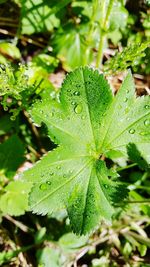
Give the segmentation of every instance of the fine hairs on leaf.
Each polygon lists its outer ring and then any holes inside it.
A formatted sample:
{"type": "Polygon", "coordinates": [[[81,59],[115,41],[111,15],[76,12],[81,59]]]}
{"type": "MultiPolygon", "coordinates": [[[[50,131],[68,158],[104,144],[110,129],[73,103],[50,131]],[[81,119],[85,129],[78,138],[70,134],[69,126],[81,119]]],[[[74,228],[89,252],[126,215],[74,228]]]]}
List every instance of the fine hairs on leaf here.
{"type": "Polygon", "coordinates": [[[81,67],[70,73],[66,77],[63,83],[58,102],[54,100],[39,102],[35,103],[30,112],[33,121],[38,125],[45,123],[47,127],[49,136],[58,147],[46,155],[30,169],[23,173],[23,180],[33,184],[29,199],[29,203],[31,210],[35,213],[44,215],[63,208],[67,209],[68,214],[73,231],[77,234],[85,234],[91,231],[103,220],[110,222],[116,205],[118,206],[127,195],[127,190],[121,183],[112,180],[108,178],[109,172],[104,161],[102,160],[103,156],[109,157],[109,152],[113,151],[117,152],[127,158],[127,145],[133,142],[144,157],[146,161],[150,162],[150,144],[149,140],[150,128],[150,100],[149,96],[145,96],[136,98],[134,83],[131,73],[129,72],[116,96],[113,95],[109,85],[102,74],[100,75],[98,71],[85,67],[81,67]]]}

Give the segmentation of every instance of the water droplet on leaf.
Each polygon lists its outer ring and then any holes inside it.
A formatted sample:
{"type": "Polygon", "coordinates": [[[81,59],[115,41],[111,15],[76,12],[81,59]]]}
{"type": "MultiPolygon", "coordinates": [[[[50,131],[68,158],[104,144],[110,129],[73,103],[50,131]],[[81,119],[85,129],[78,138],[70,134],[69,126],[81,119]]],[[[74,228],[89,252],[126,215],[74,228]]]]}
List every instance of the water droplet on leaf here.
{"type": "Polygon", "coordinates": [[[83,105],[80,104],[76,105],[76,106],[74,110],[76,114],[80,114],[82,111],[82,106],[83,105]]]}
{"type": "Polygon", "coordinates": [[[150,125],[150,120],[148,119],[147,118],[144,122],[145,127],[146,126],[150,125]]]}
{"type": "Polygon", "coordinates": [[[47,185],[48,184],[44,183],[40,185],[40,190],[44,191],[45,190],[47,189],[47,185]]]}
{"type": "Polygon", "coordinates": [[[60,170],[61,168],[61,166],[57,166],[57,169],[60,170]]]}
{"type": "Polygon", "coordinates": [[[79,91],[75,91],[73,94],[76,96],[79,96],[80,94],[80,92],[79,91]]]}
{"type": "Polygon", "coordinates": [[[50,115],[50,117],[53,117],[54,116],[54,112],[51,112],[50,115]]]}
{"type": "Polygon", "coordinates": [[[129,132],[130,134],[134,134],[135,132],[135,130],[134,129],[130,129],[129,132]]]}
{"type": "Polygon", "coordinates": [[[145,109],[149,109],[150,107],[149,105],[145,105],[145,109]]]}

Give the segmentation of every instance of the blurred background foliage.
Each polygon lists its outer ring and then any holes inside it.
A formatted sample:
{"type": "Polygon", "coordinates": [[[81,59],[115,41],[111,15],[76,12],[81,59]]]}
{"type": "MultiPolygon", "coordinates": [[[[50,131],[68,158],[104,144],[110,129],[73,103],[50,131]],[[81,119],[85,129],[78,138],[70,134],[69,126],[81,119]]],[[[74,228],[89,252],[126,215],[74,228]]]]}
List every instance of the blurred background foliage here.
{"type": "Polygon", "coordinates": [[[88,65],[99,68],[108,79],[114,91],[118,90],[126,69],[130,67],[134,75],[138,95],[149,94],[150,80],[150,1],[139,0],[135,1],[129,0],[90,0],[86,1],[78,0],[10,0],[0,0],[0,7],[0,218],[1,222],[0,229],[0,265],[5,266],[72,267],[81,266],[114,267],[122,266],[145,267],[150,266],[150,177],[149,166],[142,161],[138,153],[131,153],[135,147],[129,148],[129,158],[127,162],[117,156],[115,163],[108,161],[107,163],[110,168],[110,177],[116,177],[116,170],[120,172],[119,180],[127,185],[129,190],[129,203],[124,206],[123,211],[117,206],[112,225],[103,224],[93,233],[89,236],[76,237],[71,231],[67,216],[64,210],[54,214],[42,217],[31,214],[28,207],[27,195],[30,189],[28,184],[21,184],[18,177],[24,170],[31,167],[42,155],[56,146],[46,136],[47,129],[43,126],[39,128],[33,124],[28,114],[29,107],[38,99],[47,101],[51,98],[57,101],[58,92],[65,73],[74,69],[79,66],[88,65]]]}

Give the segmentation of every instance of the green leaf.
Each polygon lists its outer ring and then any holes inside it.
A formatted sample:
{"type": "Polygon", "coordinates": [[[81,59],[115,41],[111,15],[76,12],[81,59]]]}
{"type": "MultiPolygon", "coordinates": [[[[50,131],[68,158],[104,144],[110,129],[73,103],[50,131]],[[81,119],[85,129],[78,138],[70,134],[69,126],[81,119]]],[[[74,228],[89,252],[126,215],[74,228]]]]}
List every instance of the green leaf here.
{"type": "Polygon", "coordinates": [[[24,161],[24,148],[22,143],[19,138],[15,135],[11,136],[11,137],[1,144],[0,145],[0,172],[5,174],[8,178],[12,178],[15,173],[19,167],[24,161]]]}
{"type": "Polygon", "coordinates": [[[127,24],[128,12],[126,8],[124,6],[122,2],[123,1],[116,1],[116,2],[113,7],[112,10],[110,17],[110,29],[108,30],[112,31],[110,30],[115,30],[121,28],[119,29],[123,29],[125,28],[127,24]]]}
{"type": "Polygon", "coordinates": [[[16,126],[14,122],[11,120],[10,121],[10,116],[7,114],[3,116],[0,118],[0,136],[5,134],[9,132],[10,132],[10,131],[14,125],[15,126],[16,126]]]}
{"type": "Polygon", "coordinates": [[[55,14],[62,8],[70,2],[70,1],[65,0],[61,1],[63,3],[58,2],[57,4],[53,1],[47,1],[47,0],[43,2],[42,0],[23,0],[22,3],[22,21],[21,19],[22,27],[22,34],[30,34],[42,32],[52,31],[53,29],[58,27],[60,22],[58,18],[57,18],[55,14]]]}
{"type": "Polygon", "coordinates": [[[87,44],[85,38],[85,34],[87,34],[87,29],[86,32],[82,32],[82,28],[81,26],[80,31],[77,27],[76,29],[73,24],[69,24],[63,31],[56,33],[58,34],[54,35],[54,39],[52,40],[54,48],[54,52],[57,53],[57,57],[61,60],[64,69],[68,71],[75,69],[75,68],[80,66],[84,66],[86,61],[88,60],[88,56],[86,52],[87,46],[87,44]],[[65,47],[64,45],[65,42],[65,47]]]}
{"type": "Polygon", "coordinates": [[[10,57],[14,59],[20,59],[21,57],[20,51],[19,50],[14,44],[10,43],[2,42],[4,43],[0,43],[0,51],[1,53],[10,57]]]}
{"type": "Polygon", "coordinates": [[[54,72],[55,68],[57,67],[59,62],[58,59],[55,58],[47,54],[40,54],[38,55],[33,57],[33,64],[34,62],[36,66],[39,67],[43,68],[43,69],[49,73],[54,72]]]}
{"type": "Polygon", "coordinates": [[[64,234],[59,240],[59,244],[62,250],[66,253],[74,253],[84,246],[85,246],[88,240],[88,236],[82,236],[80,237],[72,233],[66,233],[68,234],[64,234]]]}
{"type": "Polygon", "coordinates": [[[130,143],[134,143],[139,151],[141,152],[147,162],[150,163],[150,144],[149,140],[150,128],[150,96],[144,96],[136,98],[135,93],[135,89],[133,79],[130,73],[129,73],[123,83],[119,91],[111,104],[107,113],[102,122],[100,132],[100,136],[102,136],[100,140],[100,149],[107,157],[107,153],[112,150],[120,152],[127,156],[127,150],[126,146],[130,143]]]}
{"type": "Polygon", "coordinates": [[[150,167],[146,160],[145,160],[143,155],[139,151],[135,145],[136,144],[130,143],[129,144],[127,147],[127,151],[130,159],[131,160],[136,163],[137,163],[139,167],[143,170],[149,171],[148,170],[150,167]]]}
{"type": "Polygon", "coordinates": [[[40,250],[38,250],[37,255],[38,263],[42,265],[38,265],[40,266],[49,267],[47,266],[60,267],[62,266],[61,261],[60,254],[59,250],[55,248],[45,247],[44,249],[40,250]]]}
{"type": "Polygon", "coordinates": [[[142,42],[141,44],[136,42],[126,47],[120,52],[116,52],[116,53],[110,60],[106,61],[105,65],[104,66],[104,70],[106,74],[113,74],[126,70],[128,67],[136,65],[137,60],[145,56],[145,54],[144,52],[146,48],[150,46],[150,41],[144,41],[146,42],[142,42]]]}
{"type": "Polygon", "coordinates": [[[5,192],[0,198],[0,208],[3,213],[4,214],[8,214],[14,216],[18,216],[23,215],[28,208],[28,194],[31,188],[29,183],[18,181],[12,181],[14,182],[10,182],[5,188],[5,192]]]}
{"type": "Polygon", "coordinates": [[[18,255],[20,251],[18,250],[11,250],[9,249],[8,251],[4,251],[0,252],[0,263],[1,265],[5,263],[8,263],[10,260],[18,255]]]}
{"type": "Polygon", "coordinates": [[[120,203],[127,195],[127,190],[119,183],[108,178],[110,173],[101,157],[103,155],[107,156],[111,150],[115,150],[127,155],[126,145],[132,141],[139,148],[144,150],[146,146],[150,146],[148,135],[140,135],[141,131],[149,132],[150,126],[143,123],[150,118],[150,101],[149,97],[136,98],[132,76],[129,72],[123,84],[116,97],[114,98],[106,79],[96,71],[86,68],[80,68],[69,74],[63,83],[59,103],[53,100],[49,102],[45,101],[35,104],[31,111],[32,118],[36,124],[40,125],[44,122],[47,126],[50,138],[59,146],[45,156],[31,169],[24,173],[24,179],[34,184],[30,194],[29,200],[31,209],[36,213],[41,214],[51,213],[62,208],[66,207],[70,220],[73,231],[79,234],[85,234],[95,228],[99,222],[103,219],[110,221],[114,211],[114,207],[120,203]]]}

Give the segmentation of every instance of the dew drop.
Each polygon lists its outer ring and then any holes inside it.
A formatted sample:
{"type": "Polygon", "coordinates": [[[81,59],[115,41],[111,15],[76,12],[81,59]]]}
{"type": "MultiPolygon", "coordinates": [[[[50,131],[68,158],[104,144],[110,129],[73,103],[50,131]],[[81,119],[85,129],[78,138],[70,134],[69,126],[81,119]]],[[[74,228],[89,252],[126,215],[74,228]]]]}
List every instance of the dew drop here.
{"type": "Polygon", "coordinates": [[[39,188],[41,188],[39,189],[43,191],[47,189],[47,185],[48,184],[45,183],[41,184],[39,188]]]}
{"type": "Polygon", "coordinates": [[[104,186],[107,190],[108,186],[106,183],[104,186]]]}
{"type": "Polygon", "coordinates": [[[66,178],[66,174],[64,174],[63,177],[66,178]]]}
{"type": "Polygon", "coordinates": [[[135,132],[135,130],[134,129],[130,129],[129,132],[130,134],[134,134],[135,132]]]}
{"type": "Polygon", "coordinates": [[[73,101],[70,103],[73,105],[77,104],[73,101]]]}
{"type": "Polygon", "coordinates": [[[128,94],[130,92],[127,88],[126,93],[128,94]]]}
{"type": "Polygon", "coordinates": [[[80,117],[82,118],[80,119],[85,120],[85,116],[84,115],[80,117]]]}
{"type": "Polygon", "coordinates": [[[71,92],[71,89],[68,89],[67,92],[71,92]]]}
{"type": "Polygon", "coordinates": [[[128,121],[131,119],[128,117],[127,120],[128,121]]]}
{"type": "Polygon", "coordinates": [[[61,166],[57,166],[57,169],[60,170],[61,168],[61,166]]]}
{"type": "Polygon", "coordinates": [[[144,122],[145,127],[146,126],[150,125],[150,120],[148,119],[147,118],[144,122]]]}
{"type": "Polygon", "coordinates": [[[126,98],[125,97],[124,102],[127,102],[128,100],[128,98],[126,98]]]}
{"type": "Polygon", "coordinates": [[[49,181],[45,182],[49,185],[51,185],[51,182],[49,181]]]}
{"type": "Polygon", "coordinates": [[[74,110],[76,114],[80,114],[82,111],[82,106],[83,105],[80,104],[76,105],[74,110]]]}
{"type": "Polygon", "coordinates": [[[145,109],[149,109],[150,107],[149,105],[145,105],[145,109]]]}
{"type": "Polygon", "coordinates": [[[50,115],[50,117],[53,117],[54,116],[54,112],[51,112],[50,115]]]}
{"type": "Polygon", "coordinates": [[[80,92],[79,91],[75,91],[73,94],[76,96],[79,96],[80,94],[80,92]]]}
{"type": "Polygon", "coordinates": [[[52,176],[55,174],[52,172],[49,174],[52,176]]]}

